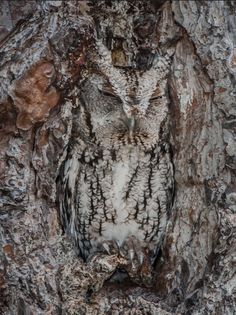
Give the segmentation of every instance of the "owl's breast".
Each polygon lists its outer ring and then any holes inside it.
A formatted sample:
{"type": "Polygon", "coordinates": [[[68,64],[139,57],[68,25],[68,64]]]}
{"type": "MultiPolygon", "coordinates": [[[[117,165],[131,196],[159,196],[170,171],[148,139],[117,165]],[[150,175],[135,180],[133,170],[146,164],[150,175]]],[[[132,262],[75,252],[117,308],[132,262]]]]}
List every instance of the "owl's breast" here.
{"type": "Polygon", "coordinates": [[[92,240],[92,247],[96,248],[97,245],[105,240],[113,240],[121,244],[125,241],[127,237],[134,235],[140,241],[148,244],[151,240],[156,243],[158,231],[164,229],[166,221],[166,214],[168,198],[166,192],[171,184],[165,181],[171,171],[168,165],[168,156],[161,156],[158,147],[154,147],[149,151],[144,150],[143,146],[124,145],[118,149],[112,159],[112,152],[106,148],[103,153],[103,159],[94,167],[90,165],[84,164],[82,168],[84,168],[78,184],[78,193],[80,205],[80,211],[89,223],[88,232],[92,240]]]}

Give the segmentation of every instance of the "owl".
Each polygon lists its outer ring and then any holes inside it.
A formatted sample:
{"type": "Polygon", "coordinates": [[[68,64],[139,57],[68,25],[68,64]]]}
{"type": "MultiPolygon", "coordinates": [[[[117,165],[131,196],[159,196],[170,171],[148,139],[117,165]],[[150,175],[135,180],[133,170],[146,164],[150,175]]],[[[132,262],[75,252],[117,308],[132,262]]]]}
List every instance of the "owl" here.
{"type": "Polygon", "coordinates": [[[170,66],[170,57],[166,55],[156,54],[149,69],[145,70],[136,67],[126,68],[115,67],[112,63],[111,53],[101,42],[97,42],[96,66],[90,71],[88,76],[81,86],[78,97],[80,105],[78,111],[74,116],[74,123],[72,137],[67,149],[67,156],[61,168],[58,184],[58,196],[60,216],[63,227],[67,233],[71,236],[80,255],[85,261],[89,261],[94,255],[115,255],[123,257],[123,263],[118,267],[126,272],[132,278],[150,278],[153,263],[161,246],[170,213],[173,189],[173,170],[170,151],[169,138],[169,103],[167,83],[170,66]]]}

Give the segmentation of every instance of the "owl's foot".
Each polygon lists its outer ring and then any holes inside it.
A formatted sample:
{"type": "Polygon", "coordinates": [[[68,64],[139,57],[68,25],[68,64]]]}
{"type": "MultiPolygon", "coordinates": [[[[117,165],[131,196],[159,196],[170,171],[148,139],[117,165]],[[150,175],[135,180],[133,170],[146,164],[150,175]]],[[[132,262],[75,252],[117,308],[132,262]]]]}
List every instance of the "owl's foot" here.
{"type": "Polygon", "coordinates": [[[126,271],[130,279],[134,282],[140,285],[151,286],[153,279],[152,267],[149,255],[149,251],[143,246],[140,241],[135,238],[135,236],[131,236],[121,245],[115,241],[104,241],[98,249],[98,252],[92,256],[90,258],[88,263],[93,270],[97,272],[97,287],[96,291],[101,288],[104,282],[110,278],[119,269],[126,271]]]}
{"type": "Polygon", "coordinates": [[[124,258],[117,254],[104,254],[100,252],[99,252],[92,256],[88,262],[88,264],[93,274],[95,272],[93,289],[93,293],[99,291],[102,287],[105,281],[111,278],[111,277],[116,271],[121,266],[126,265],[127,262],[124,258]]]}
{"type": "Polygon", "coordinates": [[[136,236],[130,236],[124,243],[121,249],[120,248],[120,253],[122,257],[126,258],[126,266],[123,267],[127,272],[133,281],[139,284],[143,284],[146,286],[152,285],[153,277],[153,269],[151,263],[149,252],[146,248],[142,246],[141,242],[134,237],[136,236]]]}
{"type": "Polygon", "coordinates": [[[119,247],[118,243],[112,240],[109,241],[107,240],[103,242],[100,246],[100,251],[105,253],[106,254],[111,255],[118,254],[119,252],[119,247]]]}

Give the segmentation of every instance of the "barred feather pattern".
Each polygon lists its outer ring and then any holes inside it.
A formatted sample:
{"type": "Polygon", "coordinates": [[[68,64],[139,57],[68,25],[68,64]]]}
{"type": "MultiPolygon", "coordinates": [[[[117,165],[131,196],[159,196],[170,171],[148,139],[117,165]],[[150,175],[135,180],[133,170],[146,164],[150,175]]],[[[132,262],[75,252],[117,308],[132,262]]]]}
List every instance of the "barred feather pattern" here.
{"type": "Polygon", "coordinates": [[[99,71],[91,73],[81,89],[79,111],[74,116],[74,134],[67,149],[67,156],[61,168],[58,184],[58,196],[61,221],[64,228],[72,237],[82,257],[86,260],[92,255],[104,248],[109,252],[108,248],[101,245],[113,242],[124,253],[130,256],[132,261],[134,255],[140,256],[138,261],[142,264],[145,254],[152,263],[161,245],[170,213],[173,194],[173,169],[171,158],[169,140],[169,103],[167,87],[167,81],[170,65],[168,56],[157,56],[151,68],[145,72],[139,70],[121,69],[113,68],[109,53],[105,48],[98,45],[98,61],[99,71]]]}

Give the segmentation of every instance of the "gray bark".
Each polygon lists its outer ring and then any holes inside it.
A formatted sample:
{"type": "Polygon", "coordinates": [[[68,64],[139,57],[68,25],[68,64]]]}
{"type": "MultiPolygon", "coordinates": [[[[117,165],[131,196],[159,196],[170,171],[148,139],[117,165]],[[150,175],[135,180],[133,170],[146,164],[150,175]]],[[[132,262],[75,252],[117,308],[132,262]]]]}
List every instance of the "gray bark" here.
{"type": "MultiPolygon", "coordinates": [[[[0,314],[17,314],[209,314],[230,315],[235,313],[236,305],[235,251],[236,171],[236,111],[235,100],[236,46],[236,6],[234,1],[121,1],[115,14],[108,1],[89,2],[85,1],[49,1],[39,2],[3,1],[0,6],[1,14],[0,76],[1,80],[0,103],[0,157],[0,314]],[[84,263],[77,255],[70,238],[63,232],[59,221],[56,199],[56,180],[66,146],[73,132],[72,117],[77,105],[78,82],[86,75],[89,59],[88,55],[93,51],[96,25],[102,21],[101,36],[104,36],[104,25],[119,38],[130,36],[135,31],[124,28],[125,23],[119,13],[124,7],[131,8],[124,19],[131,21],[134,10],[140,19],[141,27],[139,31],[144,33],[143,44],[149,35],[151,19],[155,21],[157,27],[152,27],[152,46],[172,50],[173,55],[169,85],[171,124],[171,141],[175,174],[175,194],[173,200],[172,215],[169,221],[164,242],[155,269],[156,276],[154,288],[150,289],[135,285],[128,287],[107,283],[112,267],[96,270],[93,265],[84,263]]],[[[114,51],[115,63],[127,66],[132,48],[127,45],[122,52],[114,51]]]]}

